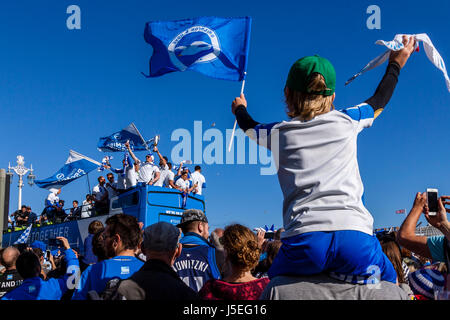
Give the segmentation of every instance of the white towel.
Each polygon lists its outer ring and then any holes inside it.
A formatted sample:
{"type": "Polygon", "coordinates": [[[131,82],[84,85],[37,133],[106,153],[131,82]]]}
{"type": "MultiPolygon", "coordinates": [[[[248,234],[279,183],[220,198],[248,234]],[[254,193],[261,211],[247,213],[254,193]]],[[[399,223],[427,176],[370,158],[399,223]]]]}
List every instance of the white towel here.
{"type": "MultiPolygon", "coordinates": [[[[415,49],[417,49],[419,45],[419,42],[422,42],[426,54],[428,58],[437,68],[443,72],[445,79],[447,88],[450,93],[450,80],[446,68],[445,64],[441,56],[434,46],[427,34],[423,33],[422,34],[408,35],[409,36],[413,36],[417,41],[415,49]]],[[[397,34],[392,41],[386,41],[380,40],[376,41],[376,44],[383,45],[388,48],[388,50],[368,63],[361,71],[356,74],[345,83],[346,85],[362,74],[384,63],[389,57],[391,50],[396,51],[400,50],[404,48],[402,41],[403,34],[397,34]]]]}

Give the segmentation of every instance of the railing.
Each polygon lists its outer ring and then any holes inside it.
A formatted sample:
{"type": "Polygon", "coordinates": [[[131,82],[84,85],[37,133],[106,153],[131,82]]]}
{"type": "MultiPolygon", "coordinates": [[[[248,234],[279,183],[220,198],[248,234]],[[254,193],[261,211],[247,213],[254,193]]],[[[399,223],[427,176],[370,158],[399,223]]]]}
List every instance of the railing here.
{"type": "MultiPolygon", "coordinates": [[[[93,204],[88,205],[82,205],[77,207],[81,209],[80,210],[78,216],[71,216],[71,212],[72,208],[63,209],[64,215],[60,214],[55,216],[55,221],[53,222],[46,221],[42,221],[42,214],[37,216],[36,220],[33,224],[33,228],[38,227],[56,224],[59,223],[89,218],[97,215],[93,204]],[[86,213],[85,217],[81,216],[86,213]]],[[[20,226],[16,226],[13,220],[13,225],[9,226],[4,232],[12,232],[24,230],[28,227],[30,223],[26,223],[20,226]]]]}
{"type": "Polygon", "coordinates": [[[441,231],[434,227],[430,225],[431,226],[420,227],[416,228],[415,232],[416,234],[416,235],[429,237],[432,236],[442,236],[443,234],[441,231]]]}

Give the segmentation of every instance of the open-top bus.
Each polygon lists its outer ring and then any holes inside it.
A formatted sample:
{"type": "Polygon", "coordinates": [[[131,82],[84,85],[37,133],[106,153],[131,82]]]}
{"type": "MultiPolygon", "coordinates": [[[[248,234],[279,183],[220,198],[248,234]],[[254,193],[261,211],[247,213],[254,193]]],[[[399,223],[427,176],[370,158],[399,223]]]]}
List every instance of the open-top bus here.
{"type": "MultiPolygon", "coordinates": [[[[144,228],[154,223],[161,221],[165,221],[175,225],[179,223],[183,211],[187,209],[199,209],[205,211],[205,202],[203,196],[192,194],[188,195],[183,209],[183,197],[181,192],[174,189],[151,186],[141,183],[121,194],[111,199],[108,214],[59,223],[39,226],[35,225],[31,228],[30,234],[27,243],[31,243],[38,240],[48,244],[48,240],[60,236],[66,237],[69,241],[71,247],[76,248],[83,254],[83,244],[85,239],[88,235],[88,227],[91,222],[98,219],[104,223],[109,216],[120,213],[128,214],[136,217],[138,221],[144,223],[144,228]]],[[[2,247],[6,247],[12,245],[20,236],[24,231],[26,226],[19,230],[11,228],[3,231],[2,247]]]]}

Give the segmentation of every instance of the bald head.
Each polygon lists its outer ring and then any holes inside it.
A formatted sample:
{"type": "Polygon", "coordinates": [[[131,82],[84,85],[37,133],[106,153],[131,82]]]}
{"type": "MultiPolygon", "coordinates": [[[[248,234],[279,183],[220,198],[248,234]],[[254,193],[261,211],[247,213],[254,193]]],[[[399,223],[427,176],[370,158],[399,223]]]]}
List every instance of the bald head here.
{"type": "Polygon", "coordinates": [[[3,251],[2,256],[2,261],[7,270],[15,269],[16,267],[16,261],[20,254],[20,252],[17,248],[13,247],[8,247],[3,251]]]}

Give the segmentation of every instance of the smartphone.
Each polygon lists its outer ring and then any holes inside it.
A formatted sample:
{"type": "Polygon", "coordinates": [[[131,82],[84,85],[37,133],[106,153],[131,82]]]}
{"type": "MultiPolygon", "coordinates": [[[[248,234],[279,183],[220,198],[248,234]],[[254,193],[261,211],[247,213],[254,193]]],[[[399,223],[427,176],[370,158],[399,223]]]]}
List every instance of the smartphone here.
{"type": "Polygon", "coordinates": [[[274,239],[274,237],[275,233],[273,232],[266,232],[264,238],[267,239],[274,239]]]}
{"type": "Polygon", "coordinates": [[[429,216],[434,216],[437,214],[438,210],[438,189],[428,188],[427,191],[427,200],[429,212],[429,216]]]}
{"type": "Polygon", "coordinates": [[[49,260],[50,260],[50,256],[51,254],[50,250],[46,250],[46,259],[49,260]]]}
{"type": "Polygon", "coordinates": [[[61,246],[61,241],[55,238],[50,238],[48,241],[48,245],[51,246],[61,246]]]}

